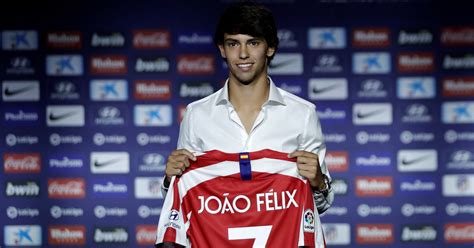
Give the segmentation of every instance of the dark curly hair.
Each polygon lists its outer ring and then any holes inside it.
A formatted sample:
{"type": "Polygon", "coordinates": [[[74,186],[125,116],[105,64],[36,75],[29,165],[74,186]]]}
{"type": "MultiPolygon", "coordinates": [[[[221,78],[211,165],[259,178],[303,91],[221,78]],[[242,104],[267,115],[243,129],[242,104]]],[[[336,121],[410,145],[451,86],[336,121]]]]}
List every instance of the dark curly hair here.
{"type": "MultiPolygon", "coordinates": [[[[265,7],[251,2],[240,2],[229,6],[223,13],[220,18],[214,34],[214,42],[216,46],[224,44],[224,34],[246,34],[255,37],[262,38],[267,42],[268,46],[277,50],[279,41],[277,34],[277,30],[274,18],[272,12],[265,7]]],[[[268,59],[273,59],[273,56],[268,59]]]]}

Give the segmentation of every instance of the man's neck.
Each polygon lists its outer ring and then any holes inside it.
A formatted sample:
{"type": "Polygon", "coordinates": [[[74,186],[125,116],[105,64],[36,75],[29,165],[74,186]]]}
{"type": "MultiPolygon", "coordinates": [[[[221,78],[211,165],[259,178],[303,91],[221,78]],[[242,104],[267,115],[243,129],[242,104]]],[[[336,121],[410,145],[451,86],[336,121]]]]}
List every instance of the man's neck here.
{"type": "Polygon", "coordinates": [[[270,85],[267,76],[261,77],[247,85],[241,83],[236,80],[229,79],[228,87],[229,97],[229,101],[231,102],[235,109],[239,110],[240,109],[259,111],[264,103],[268,100],[269,94],[270,85]]]}

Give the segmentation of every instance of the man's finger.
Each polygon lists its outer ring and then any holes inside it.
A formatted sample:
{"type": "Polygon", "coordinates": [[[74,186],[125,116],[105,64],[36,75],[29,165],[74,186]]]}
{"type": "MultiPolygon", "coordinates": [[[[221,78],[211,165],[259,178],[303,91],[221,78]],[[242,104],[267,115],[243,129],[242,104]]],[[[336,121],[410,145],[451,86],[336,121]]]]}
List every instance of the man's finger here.
{"type": "Polygon", "coordinates": [[[313,165],[305,164],[297,164],[297,166],[298,170],[303,171],[315,172],[317,171],[317,167],[311,166],[313,165]]]}
{"type": "Polygon", "coordinates": [[[308,157],[317,159],[318,157],[318,155],[314,153],[305,151],[298,150],[300,151],[295,151],[289,154],[288,156],[289,158],[300,157],[308,157]]]}
{"type": "Polygon", "coordinates": [[[170,157],[178,156],[183,155],[194,161],[196,161],[196,158],[194,154],[189,151],[185,149],[178,149],[180,150],[175,150],[172,152],[170,157]]]}

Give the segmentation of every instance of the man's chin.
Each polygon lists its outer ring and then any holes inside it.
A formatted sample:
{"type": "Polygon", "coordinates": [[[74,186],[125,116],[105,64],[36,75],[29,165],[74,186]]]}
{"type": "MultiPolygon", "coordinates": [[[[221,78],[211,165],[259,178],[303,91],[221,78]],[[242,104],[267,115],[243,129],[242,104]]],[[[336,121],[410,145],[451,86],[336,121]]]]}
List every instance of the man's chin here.
{"type": "Polygon", "coordinates": [[[254,77],[248,78],[236,77],[239,82],[244,85],[248,85],[252,83],[255,79],[254,77]]]}

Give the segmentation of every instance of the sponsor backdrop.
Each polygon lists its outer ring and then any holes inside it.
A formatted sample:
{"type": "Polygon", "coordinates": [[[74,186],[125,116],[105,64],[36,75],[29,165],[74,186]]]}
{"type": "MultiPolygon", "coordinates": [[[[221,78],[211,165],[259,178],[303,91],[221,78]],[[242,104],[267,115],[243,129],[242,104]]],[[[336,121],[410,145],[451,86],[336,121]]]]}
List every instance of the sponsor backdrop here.
{"type": "MultiPolygon", "coordinates": [[[[212,43],[212,34],[220,11],[231,1],[183,2],[102,2],[93,4],[51,3],[41,7],[23,6],[2,6],[0,72],[1,84],[0,117],[1,184],[0,209],[1,246],[42,246],[127,247],[150,246],[153,242],[163,200],[160,191],[165,159],[176,146],[179,123],[186,105],[221,88],[226,75],[226,67],[212,43]]],[[[270,67],[270,74],[279,86],[316,104],[328,148],[327,163],[333,175],[336,198],[334,206],[322,217],[329,247],[472,247],[474,234],[474,23],[468,5],[437,5],[428,1],[318,1],[276,0],[264,2],[275,12],[279,27],[280,48],[270,67]]]]}

